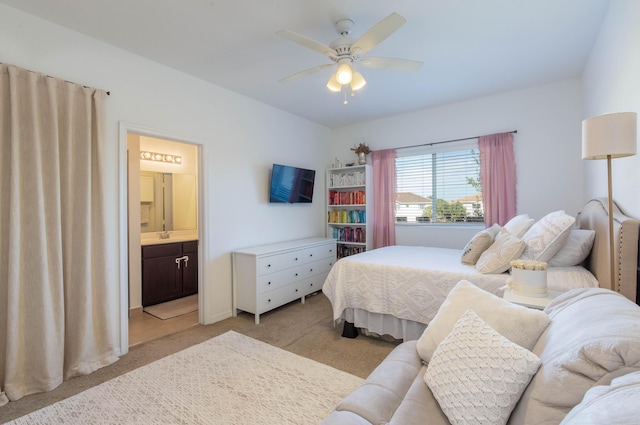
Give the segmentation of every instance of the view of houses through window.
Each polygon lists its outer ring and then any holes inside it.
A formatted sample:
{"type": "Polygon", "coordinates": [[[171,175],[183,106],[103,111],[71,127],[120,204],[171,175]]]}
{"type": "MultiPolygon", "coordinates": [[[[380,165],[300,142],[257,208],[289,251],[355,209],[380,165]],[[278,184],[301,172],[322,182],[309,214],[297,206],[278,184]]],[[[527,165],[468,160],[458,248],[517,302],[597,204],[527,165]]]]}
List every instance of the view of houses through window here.
{"type": "Polygon", "coordinates": [[[396,222],[419,223],[482,223],[484,219],[480,178],[480,159],[476,138],[461,145],[451,146],[448,150],[438,149],[434,145],[415,148],[399,149],[396,164],[397,183],[396,222]]]}

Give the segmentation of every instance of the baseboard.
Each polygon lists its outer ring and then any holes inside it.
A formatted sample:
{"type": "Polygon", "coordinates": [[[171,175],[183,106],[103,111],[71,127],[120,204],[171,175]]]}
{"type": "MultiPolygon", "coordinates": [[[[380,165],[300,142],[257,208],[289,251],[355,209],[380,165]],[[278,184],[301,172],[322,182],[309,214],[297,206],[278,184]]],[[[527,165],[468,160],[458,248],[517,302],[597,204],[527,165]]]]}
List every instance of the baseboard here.
{"type": "Polygon", "coordinates": [[[141,306],[139,307],[131,308],[129,311],[129,318],[138,317],[143,315],[143,307],[141,306]]]}

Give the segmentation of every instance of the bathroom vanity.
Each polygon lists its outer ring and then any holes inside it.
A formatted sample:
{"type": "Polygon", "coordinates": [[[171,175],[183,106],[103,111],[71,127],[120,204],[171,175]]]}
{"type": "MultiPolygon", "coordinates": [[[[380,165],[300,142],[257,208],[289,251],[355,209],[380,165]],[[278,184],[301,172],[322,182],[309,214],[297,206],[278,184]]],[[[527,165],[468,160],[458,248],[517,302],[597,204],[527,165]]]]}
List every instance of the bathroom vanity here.
{"type": "Polygon", "coordinates": [[[148,244],[142,244],[142,306],[145,307],[198,293],[198,240],[178,241],[168,239],[148,244]]]}

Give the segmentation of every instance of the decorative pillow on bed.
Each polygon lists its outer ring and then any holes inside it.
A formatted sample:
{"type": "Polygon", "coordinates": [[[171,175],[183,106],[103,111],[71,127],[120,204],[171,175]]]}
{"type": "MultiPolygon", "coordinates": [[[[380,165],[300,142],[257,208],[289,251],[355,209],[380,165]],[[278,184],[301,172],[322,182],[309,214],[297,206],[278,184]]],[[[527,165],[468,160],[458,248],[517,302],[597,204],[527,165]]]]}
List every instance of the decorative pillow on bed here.
{"type": "Polygon", "coordinates": [[[453,288],[417,342],[417,351],[424,363],[429,363],[436,348],[452,330],[456,322],[466,310],[472,309],[490,326],[509,340],[529,350],[533,348],[542,334],[549,324],[550,320],[546,313],[509,302],[480,288],[465,280],[461,280],[453,288]]]}
{"type": "Polygon", "coordinates": [[[435,351],[424,376],[424,380],[431,390],[442,410],[452,424],[480,423],[505,425],[512,411],[532,377],[538,369],[541,363],[540,359],[530,351],[510,341],[488,325],[472,310],[467,310],[456,323],[452,331],[442,342],[435,351]]]}
{"type": "Polygon", "coordinates": [[[493,226],[479,232],[468,242],[463,251],[461,262],[464,264],[475,265],[481,254],[493,244],[495,236],[500,232],[501,228],[498,224],[494,224],[493,226]]]}
{"type": "Polygon", "coordinates": [[[575,218],[567,214],[562,209],[548,214],[537,222],[527,231],[523,237],[526,247],[522,255],[522,259],[527,259],[548,262],[564,246],[575,223],[575,218]]]}
{"type": "Polygon", "coordinates": [[[523,240],[514,236],[504,229],[502,229],[495,239],[492,245],[481,254],[476,264],[476,268],[480,273],[491,274],[498,274],[507,271],[510,267],[510,261],[517,259],[521,256],[525,248],[525,244],[523,240]]]}
{"type": "Polygon", "coordinates": [[[514,217],[507,222],[503,227],[510,233],[516,237],[521,238],[529,229],[534,223],[534,219],[531,219],[528,214],[521,214],[514,217]]]}
{"type": "Polygon", "coordinates": [[[591,251],[595,237],[595,231],[586,229],[572,229],[566,242],[553,258],[548,262],[550,266],[561,267],[566,267],[579,265],[587,258],[591,251]]]}

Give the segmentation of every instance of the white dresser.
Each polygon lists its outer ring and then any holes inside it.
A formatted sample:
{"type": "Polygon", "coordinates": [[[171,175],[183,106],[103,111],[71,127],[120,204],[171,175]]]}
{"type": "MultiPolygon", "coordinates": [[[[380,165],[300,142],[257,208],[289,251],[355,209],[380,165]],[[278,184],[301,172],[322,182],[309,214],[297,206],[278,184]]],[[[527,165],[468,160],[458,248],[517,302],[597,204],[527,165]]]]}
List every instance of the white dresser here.
{"type": "Polygon", "coordinates": [[[331,268],[336,260],[336,243],[335,239],[318,237],[258,246],[239,250],[232,252],[234,301],[233,312],[235,316],[241,310],[255,315],[255,323],[259,324],[259,315],[299,298],[304,304],[305,296],[320,290],[331,268]]]}

